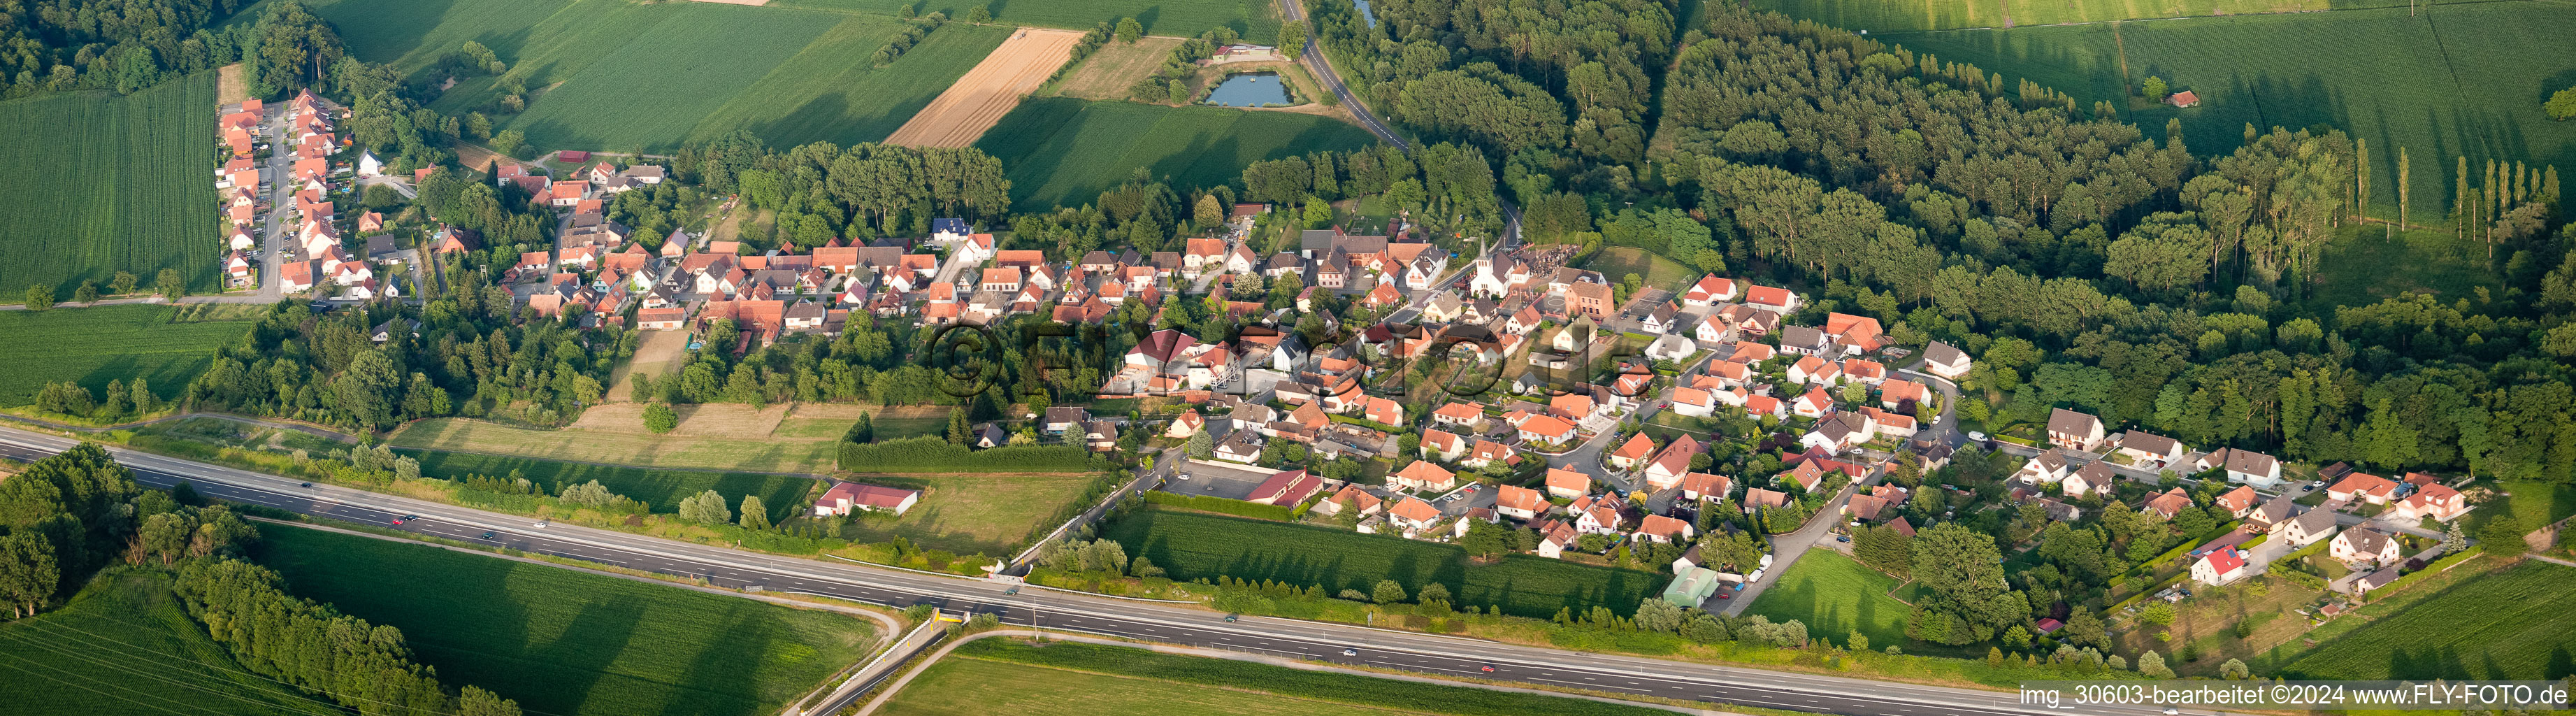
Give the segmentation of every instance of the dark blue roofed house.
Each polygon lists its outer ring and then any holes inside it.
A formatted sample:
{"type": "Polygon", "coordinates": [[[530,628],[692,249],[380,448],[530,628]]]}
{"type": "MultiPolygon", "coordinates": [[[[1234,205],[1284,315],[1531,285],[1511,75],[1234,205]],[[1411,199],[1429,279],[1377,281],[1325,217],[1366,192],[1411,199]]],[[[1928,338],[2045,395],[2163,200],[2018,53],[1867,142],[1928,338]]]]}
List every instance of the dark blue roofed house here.
{"type": "Polygon", "coordinates": [[[962,219],[954,218],[937,218],[932,220],[932,238],[937,241],[950,241],[963,240],[973,233],[972,227],[962,219]]]}

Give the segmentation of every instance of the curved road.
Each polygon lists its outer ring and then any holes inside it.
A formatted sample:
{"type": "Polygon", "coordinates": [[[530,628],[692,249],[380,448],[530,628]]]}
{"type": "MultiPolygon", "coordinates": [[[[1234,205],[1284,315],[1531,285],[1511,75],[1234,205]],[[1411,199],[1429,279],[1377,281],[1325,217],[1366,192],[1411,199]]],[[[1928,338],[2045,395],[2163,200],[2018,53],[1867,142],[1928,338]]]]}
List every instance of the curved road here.
{"type": "MultiPolygon", "coordinates": [[[[934,604],[945,608],[995,614],[1010,624],[1452,676],[1471,676],[1601,691],[1859,716],[2031,716],[2048,710],[2018,706],[2010,692],[1975,691],[1579,652],[1324,623],[1253,616],[1231,624],[1200,608],[1035,588],[1010,596],[1004,583],[861,564],[825,563],[569,525],[536,525],[528,518],[330,486],[302,487],[291,479],[132,451],[110,448],[147,485],[164,488],[186,480],[208,496],[452,539],[697,578],[722,586],[823,595],[883,605],[934,604]],[[392,519],[416,514],[398,527],[392,519]]],[[[31,461],[73,446],[71,439],[0,427],[0,455],[31,461]]],[[[2153,708],[2095,710],[2118,716],[2151,716],[2153,708]]]]}

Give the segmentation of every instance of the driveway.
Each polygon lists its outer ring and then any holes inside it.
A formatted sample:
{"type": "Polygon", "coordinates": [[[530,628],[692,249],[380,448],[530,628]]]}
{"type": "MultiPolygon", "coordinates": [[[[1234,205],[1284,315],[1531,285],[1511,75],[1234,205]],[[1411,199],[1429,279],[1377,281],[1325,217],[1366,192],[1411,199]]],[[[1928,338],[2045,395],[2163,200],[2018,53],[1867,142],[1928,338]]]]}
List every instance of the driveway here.
{"type": "Polygon", "coordinates": [[[1777,583],[1795,561],[1829,535],[1833,527],[1841,522],[1842,507],[1858,488],[1876,484],[1884,475],[1884,468],[1873,468],[1865,478],[1843,488],[1796,532],[1771,537],[1773,561],[1761,580],[1749,583],[1729,600],[1724,600],[1721,610],[1727,615],[1738,616],[1769,587],[1777,583]]]}

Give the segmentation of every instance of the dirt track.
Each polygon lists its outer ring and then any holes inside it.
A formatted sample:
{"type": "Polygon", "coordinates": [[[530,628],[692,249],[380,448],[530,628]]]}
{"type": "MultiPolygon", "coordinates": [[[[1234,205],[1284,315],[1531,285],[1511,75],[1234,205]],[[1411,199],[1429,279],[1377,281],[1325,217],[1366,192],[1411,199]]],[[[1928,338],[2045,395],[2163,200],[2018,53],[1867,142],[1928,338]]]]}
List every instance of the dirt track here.
{"type": "Polygon", "coordinates": [[[1084,34],[1076,31],[1022,28],[887,138],[887,144],[932,147],[968,147],[1018,104],[1021,98],[1045,82],[1070,57],[1070,49],[1084,34]]]}

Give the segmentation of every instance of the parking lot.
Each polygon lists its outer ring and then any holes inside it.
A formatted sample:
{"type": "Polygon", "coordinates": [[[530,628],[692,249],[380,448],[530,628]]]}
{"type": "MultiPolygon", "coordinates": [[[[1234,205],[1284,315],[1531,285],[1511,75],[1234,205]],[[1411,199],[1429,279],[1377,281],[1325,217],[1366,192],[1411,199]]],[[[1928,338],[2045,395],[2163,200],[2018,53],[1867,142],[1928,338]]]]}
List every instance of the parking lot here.
{"type": "Polygon", "coordinates": [[[1249,498],[1256,487],[1276,471],[1254,466],[1218,465],[1196,460],[1184,460],[1177,466],[1174,477],[1161,486],[1161,490],[1178,494],[1203,495],[1239,500],[1249,498]]]}

